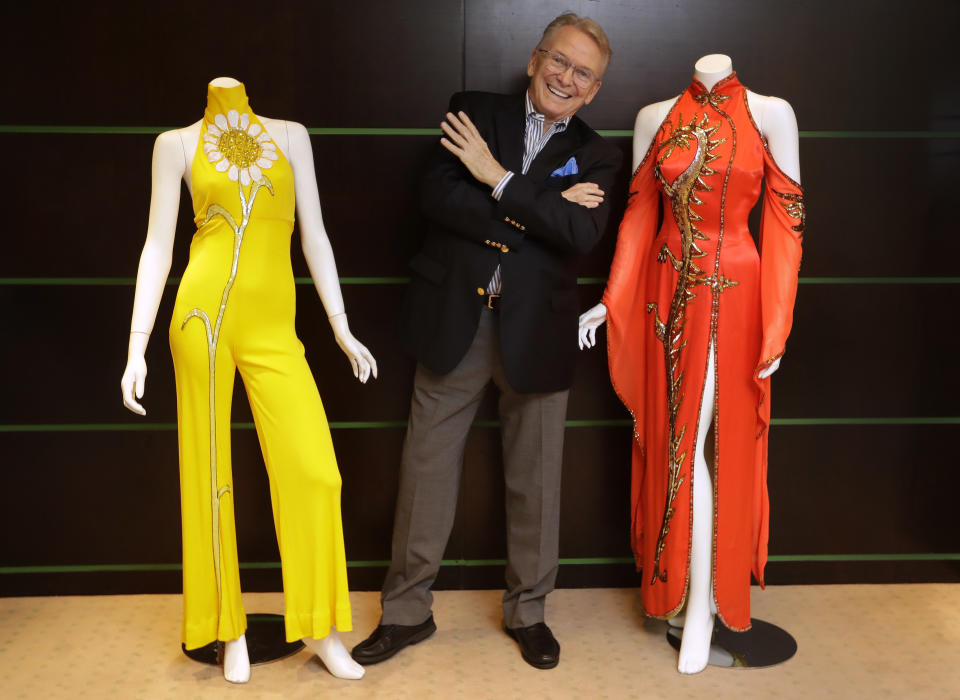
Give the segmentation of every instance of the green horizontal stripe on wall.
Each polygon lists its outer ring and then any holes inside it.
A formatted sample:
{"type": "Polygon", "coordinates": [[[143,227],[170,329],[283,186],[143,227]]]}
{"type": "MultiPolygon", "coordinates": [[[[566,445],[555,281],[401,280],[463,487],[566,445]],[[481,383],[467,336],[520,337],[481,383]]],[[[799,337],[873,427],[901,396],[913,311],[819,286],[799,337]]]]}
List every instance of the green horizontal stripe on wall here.
{"type": "MultiPolygon", "coordinates": [[[[806,277],[800,276],[799,284],[824,285],[943,285],[960,284],[960,277],[806,277]]],[[[136,282],[135,278],[129,277],[0,277],[0,286],[134,286],[136,282]]],[[[410,278],[403,276],[344,276],[339,278],[341,285],[401,285],[409,283],[410,278]]],[[[579,285],[598,285],[606,283],[607,277],[577,277],[579,285]]],[[[298,285],[314,285],[311,277],[294,277],[298,285]]],[[[179,276],[170,276],[167,281],[167,286],[177,286],[181,280],[179,276]]]]}
{"type": "MultiPolygon", "coordinates": [[[[177,429],[176,423],[130,423],[40,424],[0,424],[0,433],[53,433],[76,432],[134,432],[173,431],[177,429]]],[[[873,426],[896,425],[960,425],[960,417],[941,417],[859,417],[837,418],[826,417],[812,418],[773,418],[770,423],[775,426],[837,426],[860,425],[873,426]]],[[[387,421],[329,421],[329,427],[334,430],[357,429],[399,429],[408,427],[406,420],[387,421]]],[[[629,418],[616,419],[592,419],[566,420],[566,428],[590,428],[627,427],[632,424],[629,418]]],[[[478,420],[473,423],[474,428],[500,428],[500,422],[496,420],[478,420]]],[[[235,422],[230,425],[233,430],[253,430],[256,426],[251,422],[235,422]]]]}
{"type": "MultiPolygon", "coordinates": [[[[86,134],[107,135],[156,134],[181,127],[163,126],[110,126],[88,125],[0,125],[0,134],[86,134]]],[[[798,135],[802,138],[860,139],[960,139],[960,131],[950,130],[801,130],[798,135]]],[[[307,127],[308,134],[319,136],[439,136],[443,132],[438,128],[368,127],[307,127]]],[[[597,129],[600,135],[606,137],[633,137],[633,129],[597,129]]]]}
{"type": "MultiPolygon", "coordinates": [[[[892,562],[915,561],[960,561],[960,553],[914,553],[910,554],[819,554],[797,555],[769,555],[768,562],[892,562]]],[[[0,574],[44,574],[67,573],[180,571],[183,567],[178,563],[149,563],[145,564],[98,564],[76,565],[12,566],[0,567],[0,574]]],[[[633,557],[587,557],[583,558],[559,558],[560,565],[634,565],[633,557]]],[[[506,559],[446,559],[441,561],[441,566],[454,567],[502,566],[506,564],[506,559]]],[[[242,570],[273,570],[282,568],[280,562],[241,562],[238,567],[242,570]]],[[[358,561],[347,561],[347,566],[353,568],[386,568],[390,564],[389,560],[362,560],[358,561]]]]}

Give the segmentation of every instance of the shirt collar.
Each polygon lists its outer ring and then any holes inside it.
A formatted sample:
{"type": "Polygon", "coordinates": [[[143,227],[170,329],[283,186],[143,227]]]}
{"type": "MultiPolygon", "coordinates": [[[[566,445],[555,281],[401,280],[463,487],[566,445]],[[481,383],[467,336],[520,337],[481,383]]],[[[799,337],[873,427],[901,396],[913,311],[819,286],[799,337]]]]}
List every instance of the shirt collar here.
{"type": "MultiPolygon", "coordinates": [[[[525,110],[527,120],[534,119],[541,122],[545,122],[545,115],[536,111],[529,94],[529,90],[525,94],[525,110]]],[[[562,119],[555,121],[553,127],[555,131],[562,131],[567,127],[572,115],[568,115],[562,119]]]]}

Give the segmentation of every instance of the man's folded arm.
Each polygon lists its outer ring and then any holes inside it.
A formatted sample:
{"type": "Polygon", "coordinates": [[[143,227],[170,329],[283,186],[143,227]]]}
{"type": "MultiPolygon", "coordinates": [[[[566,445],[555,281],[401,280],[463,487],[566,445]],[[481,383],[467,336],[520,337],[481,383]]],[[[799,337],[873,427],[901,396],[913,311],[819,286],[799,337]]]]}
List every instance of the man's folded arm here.
{"type": "Polygon", "coordinates": [[[592,249],[604,233],[609,213],[609,198],[619,170],[622,157],[619,151],[610,148],[598,162],[586,169],[579,181],[596,183],[604,193],[604,200],[598,207],[591,209],[564,199],[560,191],[536,184],[524,175],[515,174],[504,189],[494,215],[497,219],[510,219],[525,227],[525,234],[569,253],[584,253],[592,249]]]}
{"type": "Polygon", "coordinates": [[[518,249],[523,241],[523,234],[505,223],[503,216],[498,216],[495,199],[491,196],[491,189],[474,178],[458,159],[443,148],[439,148],[421,184],[420,201],[422,211],[426,217],[439,224],[445,229],[481,244],[493,241],[518,249]]]}

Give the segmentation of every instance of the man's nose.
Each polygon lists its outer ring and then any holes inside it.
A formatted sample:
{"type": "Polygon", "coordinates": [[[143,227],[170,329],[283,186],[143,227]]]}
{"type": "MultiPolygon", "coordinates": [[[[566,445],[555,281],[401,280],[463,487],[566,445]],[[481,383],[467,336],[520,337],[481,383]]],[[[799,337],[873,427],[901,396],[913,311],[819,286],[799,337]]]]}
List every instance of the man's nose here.
{"type": "Polygon", "coordinates": [[[573,77],[575,68],[572,64],[564,70],[558,74],[558,77],[564,85],[572,85],[574,81],[573,82],[573,77]]]}

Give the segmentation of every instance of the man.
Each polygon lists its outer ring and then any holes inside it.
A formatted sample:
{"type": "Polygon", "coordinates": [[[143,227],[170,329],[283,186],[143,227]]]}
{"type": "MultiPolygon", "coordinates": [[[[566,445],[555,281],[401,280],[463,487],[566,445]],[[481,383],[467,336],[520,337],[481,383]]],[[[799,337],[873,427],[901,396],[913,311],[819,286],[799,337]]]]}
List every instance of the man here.
{"type": "Polygon", "coordinates": [[[577,353],[578,305],[575,270],[576,255],[592,248],[604,232],[608,209],[603,197],[617,175],[622,155],[573,114],[595,97],[611,54],[605,33],[594,21],[568,13],[549,24],[526,69],[531,81],[525,95],[509,96],[471,92],[454,94],[442,128],[445,135],[423,181],[421,206],[430,224],[422,250],[409,263],[414,272],[405,303],[402,336],[406,349],[418,360],[407,435],[404,446],[390,568],[382,591],[382,623],[352,653],[360,664],[378,663],[435,632],[430,593],[452,527],[466,435],[489,380],[499,387],[506,491],[508,558],[503,606],[505,631],[518,642],[524,659],[538,669],[557,666],[560,647],[543,620],[545,596],[553,589],[558,563],[561,458],[567,398],[577,353]]]}

